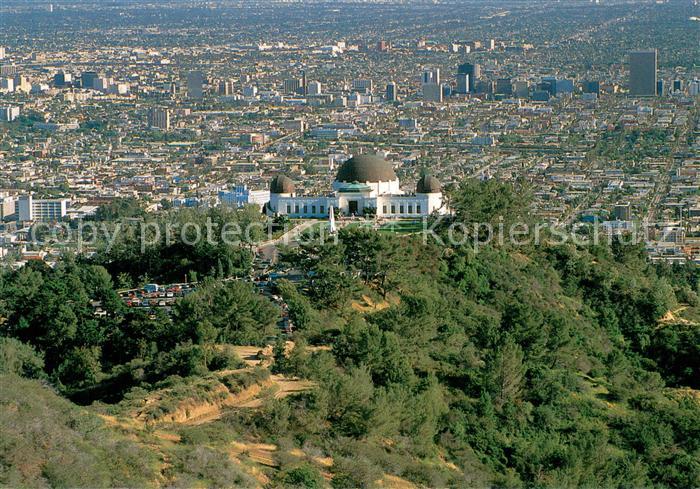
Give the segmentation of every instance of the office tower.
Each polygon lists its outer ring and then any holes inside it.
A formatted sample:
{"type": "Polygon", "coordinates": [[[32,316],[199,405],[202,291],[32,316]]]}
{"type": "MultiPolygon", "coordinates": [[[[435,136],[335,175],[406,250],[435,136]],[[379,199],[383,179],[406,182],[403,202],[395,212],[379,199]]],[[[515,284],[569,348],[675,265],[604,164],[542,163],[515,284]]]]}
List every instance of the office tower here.
{"type": "Polygon", "coordinates": [[[148,114],[148,123],[149,127],[154,128],[160,129],[166,131],[170,129],[170,112],[168,109],[158,108],[150,108],[148,114]]]}
{"type": "Polygon", "coordinates": [[[255,97],[257,96],[258,90],[256,86],[252,85],[248,85],[243,88],[243,96],[246,97],[250,98],[255,97]]]}
{"type": "Polygon", "coordinates": [[[474,92],[478,81],[480,77],[480,65],[478,64],[464,63],[458,66],[458,74],[465,74],[469,75],[468,88],[469,86],[469,92],[474,92]]]}
{"type": "Polygon", "coordinates": [[[59,72],[54,75],[54,85],[57,87],[63,87],[72,82],[72,74],[63,72],[59,72]]]}
{"type": "Polygon", "coordinates": [[[0,78],[0,90],[7,92],[13,92],[14,90],[14,79],[12,78],[0,78]]]}
{"type": "Polygon", "coordinates": [[[15,75],[14,80],[14,87],[15,91],[19,91],[27,93],[31,92],[31,83],[28,77],[21,75],[15,75]]]}
{"type": "Polygon", "coordinates": [[[512,90],[514,95],[519,98],[527,98],[529,95],[529,83],[525,80],[517,80],[512,83],[512,90]]]}
{"type": "Polygon", "coordinates": [[[700,93],[700,80],[696,79],[689,83],[688,90],[688,94],[691,96],[698,96],[700,93]]]}
{"type": "Polygon", "coordinates": [[[201,71],[193,71],[188,73],[187,78],[187,93],[189,98],[195,99],[199,99],[203,98],[203,93],[204,77],[201,71]]]}
{"type": "Polygon", "coordinates": [[[6,106],[8,107],[0,107],[0,120],[7,122],[11,122],[15,120],[19,116],[20,112],[20,108],[18,107],[6,106]]]}
{"type": "Polygon", "coordinates": [[[283,91],[288,94],[293,93],[297,93],[301,89],[302,85],[302,80],[297,78],[293,79],[287,79],[283,81],[283,91]]]}
{"type": "Polygon", "coordinates": [[[24,195],[19,197],[17,202],[18,220],[23,222],[28,221],[53,222],[58,221],[66,215],[69,199],[34,199],[32,195],[24,195]]]}
{"type": "Polygon", "coordinates": [[[389,82],[391,83],[387,84],[386,91],[386,100],[390,102],[395,102],[398,98],[398,94],[397,96],[398,89],[397,84],[394,82],[389,82]]]}
{"type": "Polygon", "coordinates": [[[301,89],[301,94],[306,96],[307,92],[307,80],[306,71],[302,69],[301,89]]]}
{"type": "Polygon", "coordinates": [[[322,86],[320,82],[316,81],[311,81],[307,86],[307,95],[321,95],[322,91],[322,86]]]}
{"type": "Polygon", "coordinates": [[[510,78],[500,78],[496,80],[496,84],[495,93],[505,95],[511,96],[513,90],[512,83],[510,78]]]}
{"type": "Polygon", "coordinates": [[[232,95],[233,93],[233,82],[224,80],[219,82],[218,89],[217,91],[219,95],[228,96],[232,95]]]}
{"type": "Polygon", "coordinates": [[[667,94],[666,85],[664,80],[658,80],[656,84],[656,95],[662,96],[667,94]]]}
{"type": "Polygon", "coordinates": [[[353,90],[358,91],[362,91],[366,93],[371,93],[373,90],[373,80],[369,79],[355,79],[352,83],[353,90]]]}
{"type": "Polygon", "coordinates": [[[584,93],[592,93],[599,94],[600,92],[600,85],[599,81],[596,81],[584,80],[581,85],[583,94],[584,93]]]}
{"type": "Polygon", "coordinates": [[[556,96],[556,84],[557,82],[556,77],[550,76],[542,77],[541,82],[537,86],[538,90],[542,91],[546,91],[552,96],[556,96]]]}
{"type": "Polygon", "coordinates": [[[490,39],[489,44],[489,50],[495,50],[496,43],[495,39],[490,39]]]}
{"type": "Polygon", "coordinates": [[[5,47],[1,46],[0,47],[0,60],[1,60],[5,59],[6,55],[6,51],[5,47]]]}
{"type": "Polygon", "coordinates": [[[683,89],[683,84],[682,80],[676,79],[677,80],[673,80],[672,91],[675,92],[681,92],[683,89]]]}
{"type": "Polygon", "coordinates": [[[443,102],[443,94],[441,85],[434,83],[426,83],[422,85],[422,90],[423,100],[430,102],[443,102]]]}
{"type": "Polygon", "coordinates": [[[442,83],[441,86],[442,97],[444,98],[448,98],[452,96],[452,86],[447,83],[442,83]]]}
{"type": "Polygon", "coordinates": [[[631,206],[628,202],[623,204],[616,204],[613,210],[613,215],[616,220],[626,221],[630,220],[632,216],[631,211],[631,206]]]}
{"type": "Polygon", "coordinates": [[[99,77],[94,80],[94,83],[93,88],[100,91],[104,92],[108,91],[109,87],[113,84],[114,80],[111,78],[103,77],[99,77]]]}
{"type": "Polygon", "coordinates": [[[436,69],[429,69],[424,71],[422,75],[421,80],[422,85],[430,84],[434,84],[439,85],[440,83],[440,71],[437,67],[436,69]]]}
{"type": "Polygon", "coordinates": [[[458,73],[456,76],[456,86],[455,93],[460,94],[465,94],[469,93],[469,75],[464,73],[458,73]]]}
{"type": "Polygon", "coordinates": [[[387,41],[383,40],[382,40],[377,43],[377,50],[381,52],[384,52],[389,50],[389,44],[387,41]]]}
{"type": "Polygon", "coordinates": [[[98,73],[93,71],[88,71],[81,74],[81,84],[82,88],[89,89],[93,89],[95,82],[99,77],[98,73]]]}
{"type": "Polygon", "coordinates": [[[657,49],[652,50],[638,51],[631,52],[629,56],[629,91],[631,95],[642,96],[655,96],[657,88],[657,49]]]}
{"type": "Polygon", "coordinates": [[[533,92],[531,96],[531,100],[534,101],[540,101],[545,102],[549,100],[550,98],[550,91],[538,89],[533,92]]]}
{"type": "Polygon", "coordinates": [[[574,92],[574,87],[573,80],[563,79],[555,81],[555,94],[558,96],[565,94],[570,94],[574,92]]]}

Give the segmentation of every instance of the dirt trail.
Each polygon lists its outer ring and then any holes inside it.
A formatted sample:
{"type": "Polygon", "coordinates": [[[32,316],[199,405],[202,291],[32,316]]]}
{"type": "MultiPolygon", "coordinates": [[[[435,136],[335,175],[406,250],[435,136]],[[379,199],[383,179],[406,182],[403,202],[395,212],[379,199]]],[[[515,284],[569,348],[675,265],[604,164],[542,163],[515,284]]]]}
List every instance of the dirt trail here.
{"type": "Polygon", "coordinates": [[[659,328],[669,324],[677,324],[696,325],[697,323],[678,316],[678,314],[682,312],[688,308],[688,306],[682,306],[674,310],[670,310],[665,313],[658,321],[658,326],[659,328]]]}
{"type": "MultiPolygon", "coordinates": [[[[280,399],[296,393],[307,391],[313,388],[315,384],[312,382],[293,378],[289,378],[281,375],[272,375],[270,378],[271,382],[271,386],[275,388],[274,399],[280,399]]],[[[264,402],[263,398],[258,397],[242,403],[236,407],[245,408],[258,408],[262,406],[264,402]]]]}

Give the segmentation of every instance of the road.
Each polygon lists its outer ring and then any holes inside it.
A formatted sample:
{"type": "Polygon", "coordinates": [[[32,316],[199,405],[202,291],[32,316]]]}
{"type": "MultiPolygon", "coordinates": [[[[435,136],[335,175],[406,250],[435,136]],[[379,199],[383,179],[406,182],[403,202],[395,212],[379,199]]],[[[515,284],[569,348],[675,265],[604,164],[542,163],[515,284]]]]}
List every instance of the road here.
{"type": "Polygon", "coordinates": [[[312,220],[308,221],[304,221],[276,239],[266,241],[257,245],[256,250],[257,253],[272,262],[276,261],[277,255],[277,250],[278,246],[291,244],[300,234],[314,225],[317,221],[312,220]]]}

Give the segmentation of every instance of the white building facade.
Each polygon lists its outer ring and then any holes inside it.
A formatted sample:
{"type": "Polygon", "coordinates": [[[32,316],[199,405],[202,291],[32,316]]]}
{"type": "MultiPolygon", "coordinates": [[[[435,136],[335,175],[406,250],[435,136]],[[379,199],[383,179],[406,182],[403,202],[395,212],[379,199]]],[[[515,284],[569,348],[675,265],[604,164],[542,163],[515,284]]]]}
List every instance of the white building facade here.
{"type": "Polygon", "coordinates": [[[343,163],[329,193],[325,195],[298,195],[293,181],[287,176],[279,175],[271,182],[270,199],[266,206],[266,212],[270,215],[285,215],[296,218],[327,218],[330,207],[334,207],[337,215],[354,216],[368,215],[386,218],[415,218],[432,214],[446,212],[439,181],[431,176],[424,176],[418,182],[415,193],[408,194],[401,190],[399,181],[390,163],[376,156],[357,155],[343,163]]]}

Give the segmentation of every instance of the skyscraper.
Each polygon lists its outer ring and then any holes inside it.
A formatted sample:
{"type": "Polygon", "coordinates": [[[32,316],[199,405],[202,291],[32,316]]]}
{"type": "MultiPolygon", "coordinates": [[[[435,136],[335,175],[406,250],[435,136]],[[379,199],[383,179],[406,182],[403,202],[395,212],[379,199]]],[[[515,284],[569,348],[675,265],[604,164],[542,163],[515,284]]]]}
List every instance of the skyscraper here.
{"type": "Polygon", "coordinates": [[[203,98],[203,93],[204,77],[202,73],[198,71],[193,71],[188,73],[187,78],[187,92],[189,98],[199,99],[203,98]]]}
{"type": "Polygon", "coordinates": [[[422,85],[422,93],[424,101],[433,102],[443,102],[443,97],[442,86],[438,84],[434,83],[426,83],[422,85]]]}
{"type": "Polygon", "coordinates": [[[512,82],[510,78],[500,78],[496,80],[496,84],[495,93],[498,94],[510,96],[513,92],[512,82]]]}
{"type": "Polygon", "coordinates": [[[455,93],[460,94],[465,94],[469,93],[469,75],[465,73],[458,73],[456,76],[456,86],[455,93]]]}
{"type": "Polygon", "coordinates": [[[396,83],[394,82],[389,82],[391,83],[387,84],[386,91],[386,99],[388,102],[392,102],[397,100],[397,96],[398,88],[396,83]]]}
{"type": "Polygon", "coordinates": [[[302,87],[302,80],[298,78],[292,79],[285,79],[283,82],[283,91],[288,94],[298,93],[302,87]]]}
{"type": "Polygon", "coordinates": [[[477,83],[480,77],[480,65],[475,63],[464,63],[458,66],[458,74],[468,74],[469,78],[468,82],[469,92],[474,92],[477,83]]]}
{"type": "Polygon", "coordinates": [[[168,109],[158,108],[150,108],[148,114],[148,123],[149,127],[161,129],[166,131],[170,129],[170,112],[168,109]]]}
{"type": "Polygon", "coordinates": [[[312,81],[307,84],[307,95],[321,95],[322,91],[322,84],[318,81],[312,81]]]}
{"type": "Polygon", "coordinates": [[[657,89],[657,49],[638,51],[631,52],[629,56],[629,91],[631,95],[644,96],[652,96],[656,95],[657,89]]]}
{"type": "Polygon", "coordinates": [[[82,88],[90,89],[94,88],[95,81],[99,78],[99,73],[92,71],[88,71],[81,74],[81,84],[82,88]]]}
{"type": "Polygon", "coordinates": [[[438,67],[434,69],[428,69],[423,72],[421,79],[422,85],[429,84],[435,84],[440,85],[440,71],[438,67]]]}
{"type": "Polygon", "coordinates": [[[54,85],[57,87],[63,87],[67,84],[71,83],[72,81],[72,74],[68,73],[62,71],[57,73],[54,76],[54,85]]]}

